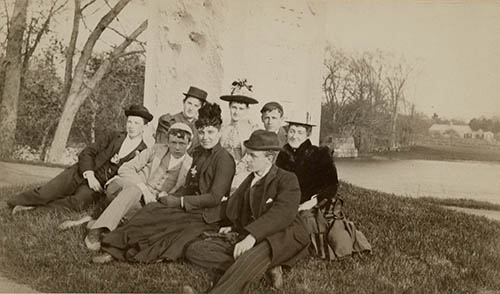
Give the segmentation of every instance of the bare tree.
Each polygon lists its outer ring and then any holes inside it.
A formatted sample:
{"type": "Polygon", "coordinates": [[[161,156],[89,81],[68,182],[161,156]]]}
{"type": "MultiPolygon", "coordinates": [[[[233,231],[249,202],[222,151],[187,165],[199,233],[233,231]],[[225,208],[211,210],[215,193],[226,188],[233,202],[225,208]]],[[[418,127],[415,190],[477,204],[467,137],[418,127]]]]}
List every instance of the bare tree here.
{"type": "Polygon", "coordinates": [[[400,104],[404,98],[404,89],[410,70],[401,63],[399,63],[394,66],[391,73],[386,77],[390,110],[391,116],[391,131],[390,148],[395,151],[398,147],[397,136],[397,130],[398,108],[400,104]]]}
{"type": "Polygon", "coordinates": [[[52,0],[49,10],[46,15],[40,14],[40,17],[32,17],[30,21],[24,38],[25,42],[23,58],[22,69],[22,77],[24,77],[28,68],[30,59],[33,55],[44,35],[48,33],[51,21],[66,5],[68,1],[64,1],[59,5],[59,0],[52,0]],[[40,21],[42,21],[41,25],[39,26],[40,21]]]}
{"type": "Polygon", "coordinates": [[[62,114],[57,126],[55,134],[47,157],[47,161],[52,162],[58,162],[60,156],[63,152],[76,114],[82,104],[92,92],[108,70],[113,60],[123,55],[125,50],[147,27],[147,21],[145,21],[117,47],[112,51],[108,59],[104,60],[92,76],[87,79],[85,78],[86,68],[92,54],[93,48],[103,32],[123,9],[131,0],[120,0],[107,14],[102,17],[89,36],[84,46],[74,71],[68,96],[65,101],[62,114]]]}
{"type": "Polygon", "coordinates": [[[0,145],[0,155],[4,156],[12,152],[15,141],[15,133],[17,121],[17,115],[18,101],[21,83],[22,59],[22,48],[23,36],[26,26],[26,20],[28,0],[16,0],[12,17],[11,18],[8,31],[6,55],[5,58],[5,73],[4,86],[2,95],[2,99],[0,107],[0,132],[2,135],[2,142],[0,145]]]}

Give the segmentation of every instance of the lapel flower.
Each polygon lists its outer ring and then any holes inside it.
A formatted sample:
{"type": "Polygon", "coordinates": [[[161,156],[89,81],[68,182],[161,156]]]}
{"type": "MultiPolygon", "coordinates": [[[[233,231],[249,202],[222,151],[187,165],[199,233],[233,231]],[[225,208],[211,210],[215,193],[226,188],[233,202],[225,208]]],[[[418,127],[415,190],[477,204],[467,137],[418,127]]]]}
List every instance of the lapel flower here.
{"type": "Polygon", "coordinates": [[[190,169],[190,172],[193,178],[194,178],[197,173],[196,166],[194,166],[194,167],[190,169]]]}
{"type": "Polygon", "coordinates": [[[119,156],[117,152],[110,160],[113,164],[118,164],[119,160],[119,156]]]}

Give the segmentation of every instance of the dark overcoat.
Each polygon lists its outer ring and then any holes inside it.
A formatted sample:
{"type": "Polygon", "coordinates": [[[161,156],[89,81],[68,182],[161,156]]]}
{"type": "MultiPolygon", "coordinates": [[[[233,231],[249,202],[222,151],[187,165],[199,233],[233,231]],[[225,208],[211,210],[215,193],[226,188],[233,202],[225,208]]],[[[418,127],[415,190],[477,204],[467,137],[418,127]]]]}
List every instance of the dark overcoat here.
{"type": "Polygon", "coordinates": [[[300,185],[301,195],[300,203],[310,200],[313,195],[317,194],[318,203],[325,199],[330,200],[335,196],[338,186],[338,180],[337,171],[329,150],[327,147],[320,147],[312,145],[309,138],[296,149],[294,149],[287,143],[280,152],[276,160],[276,165],[285,170],[295,173],[298,179],[300,185]]]}
{"type": "Polygon", "coordinates": [[[309,235],[301,219],[298,215],[298,208],[300,197],[300,191],[299,184],[295,175],[273,165],[267,175],[250,188],[253,177],[253,173],[248,176],[231,196],[228,201],[226,215],[238,232],[245,234],[251,233],[256,239],[257,243],[268,240],[272,251],[271,266],[279,265],[288,261],[304,250],[309,244],[309,235]]]}

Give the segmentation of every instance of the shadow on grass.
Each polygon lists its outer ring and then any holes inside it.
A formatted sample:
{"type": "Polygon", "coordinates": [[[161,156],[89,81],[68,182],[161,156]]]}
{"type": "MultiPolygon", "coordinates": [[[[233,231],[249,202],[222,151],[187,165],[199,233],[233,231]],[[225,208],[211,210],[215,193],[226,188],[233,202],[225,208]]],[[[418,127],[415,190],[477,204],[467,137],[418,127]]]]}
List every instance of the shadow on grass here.
{"type": "MultiPolygon", "coordinates": [[[[342,182],[339,193],[346,201],[346,213],[367,236],[374,248],[373,255],[358,256],[335,262],[327,262],[314,259],[304,259],[285,274],[284,293],[470,293],[500,290],[500,224],[483,218],[465,215],[446,210],[424,200],[406,198],[363,189],[342,182]]],[[[28,284],[39,291],[56,292],[180,292],[183,285],[190,285],[199,290],[208,289],[208,274],[188,264],[180,263],[161,263],[146,265],[114,262],[106,265],[94,265],[90,261],[93,254],[85,249],[83,242],[85,232],[83,227],[61,232],[55,228],[63,219],[79,217],[79,213],[47,213],[29,212],[13,217],[5,207],[0,210],[0,266],[8,277],[28,284]]],[[[270,289],[268,283],[262,280],[251,287],[252,293],[269,293],[270,289]]],[[[28,186],[24,186],[8,190],[9,195],[28,186]]],[[[0,199],[5,199],[6,189],[1,189],[0,199]]]]}

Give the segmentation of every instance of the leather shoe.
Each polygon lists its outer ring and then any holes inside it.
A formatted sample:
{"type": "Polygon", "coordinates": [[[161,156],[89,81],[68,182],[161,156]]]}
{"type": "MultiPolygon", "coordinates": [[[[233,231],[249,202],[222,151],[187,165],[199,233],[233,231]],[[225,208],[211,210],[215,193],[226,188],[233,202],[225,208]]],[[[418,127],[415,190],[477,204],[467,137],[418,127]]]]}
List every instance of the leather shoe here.
{"type": "Polygon", "coordinates": [[[112,261],[113,261],[113,257],[109,254],[108,253],[104,253],[104,254],[97,256],[93,257],[92,260],[93,263],[102,264],[108,263],[112,261]]]}
{"type": "Polygon", "coordinates": [[[100,236],[101,238],[102,229],[93,229],[91,230],[90,230],[84,241],[86,246],[89,250],[95,251],[99,251],[101,247],[100,236]]]}
{"type": "Polygon", "coordinates": [[[30,206],[16,205],[12,210],[12,215],[18,214],[19,213],[23,211],[26,211],[35,209],[35,206],[30,206]]]}
{"type": "Polygon", "coordinates": [[[91,217],[87,215],[78,220],[67,220],[60,224],[58,227],[59,230],[64,230],[77,226],[81,225],[88,222],[93,219],[91,217]]]}
{"type": "Polygon", "coordinates": [[[183,285],[182,293],[185,294],[194,294],[198,293],[190,286],[186,285],[184,287],[183,285]]]}

